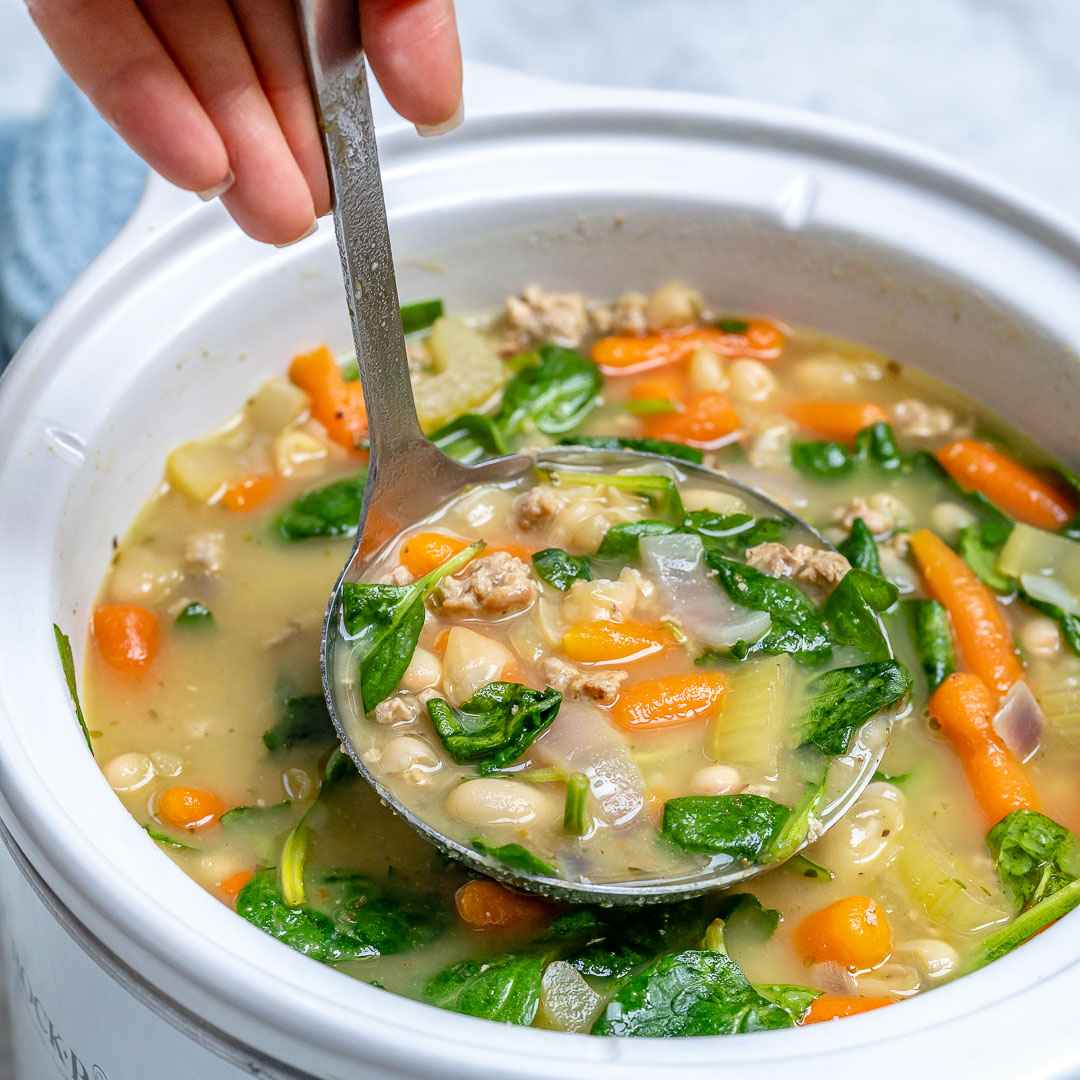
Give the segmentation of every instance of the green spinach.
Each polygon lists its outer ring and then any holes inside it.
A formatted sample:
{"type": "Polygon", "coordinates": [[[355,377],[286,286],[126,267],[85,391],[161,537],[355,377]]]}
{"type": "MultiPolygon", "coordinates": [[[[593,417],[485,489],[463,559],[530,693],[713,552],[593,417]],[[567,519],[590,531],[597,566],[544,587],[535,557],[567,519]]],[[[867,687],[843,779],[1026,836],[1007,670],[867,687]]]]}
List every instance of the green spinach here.
{"type": "Polygon", "coordinates": [[[150,838],[163,845],[179,850],[196,850],[193,846],[179,841],[159,827],[149,823],[142,826],[150,838]]]}
{"type": "Polygon", "coordinates": [[[1047,601],[1034,599],[1021,585],[1018,592],[1025,602],[1038,611],[1056,621],[1064,640],[1074,654],[1080,656],[1080,617],[1058,606],[1047,601]]]}
{"type": "Polygon", "coordinates": [[[436,732],[448,753],[457,764],[474,763],[480,775],[504,768],[519,759],[538,736],[550,726],[558,713],[563,695],[551,688],[539,691],[517,683],[493,682],[481,686],[470,699],[455,710],[443,699],[431,698],[426,705],[436,732]]]}
{"type": "Polygon", "coordinates": [[[929,599],[909,598],[901,601],[901,609],[907,616],[910,633],[921,668],[926,678],[928,689],[931,695],[956,669],[953,639],[947,611],[939,601],[929,599]]]}
{"type": "Polygon", "coordinates": [[[822,614],[835,644],[852,646],[858,649],[870,660],[888,660],[891,656],[891,647],[877,615],[895,604],[900,594],[897,587],[882,577],[862,569],[852,568],[828,596],[822,608],[822,614]]]}
{"type": "Polygon", "coordinates": [[[570,435],[559,440],[560,445],[579,446],[597,450],[618,450],[622,449],[654,454],[702,465],[705,456],[701,450],[679,443],[649,438],[625,438],[609,436],[570,435]]]}
{"type": "Polygon", "coordinates": [[[899,469],[906,461],[900,449],[891,426],[885,422],[877,422],[857,433],[854,442],[854,458],[860,462],[869,462],[887,470],[899,469]]]}
{"type": "Polygon", "coordinates": [[[791,462],[794,468],[805,475],[820,479],[835,479],[853,472],[855,462],[845,446],[839,442],[816,441],[802,441],[791,444],[791,462]]]}
{"type": "Polygon", "coordinates": [[[492,857],[510,867],[532,875],[548,877],[557,877],[559,873],[558,867],[542,859],[519,843],[510,843],[502,845],[491,845],[481,837],[474,837],[471,841],[471,845],[478,853],[492,857]]]}
{"type": "Polygon", "coordinates": [[[668,535],[683,531],[679,526],[663,521],[651,519],[645,519],[636,521],[618,523],[608,528],[596,552],[596,558],[632,560],[638,557],[640,540],[644,537],[658,535],[668,535]]]}
{"type": "Polygon", "coordinates": [[[816,998],[822,995],[823,991],[791,984],[754,984],[754,990],[764,998],[783,1009],[791,1018],[795,1024],[799,1024],[816,998]]]}
{"type": "Polygon", "coordinates": [[[505,434],[514,434],[527,430],[536,430],[548,435],[562,434],[577,426],[594,406],[603,387],[603,377],[597,365],[576,351],[555,345],[542,345],[536,352],[537,362],[521,370],[504,386],[501,406],[495,421],[505,434]]]}
{"type": "Polygon", "coordinates": [[[410,585],[397,585],[347,582],[342,587],[342,618],[360,674],[361,696],[364,710],[369,712],[395,690],[412,659],[425,619],[425,602],[443,578],[459,570],[484,549],[483,541],[466,548],[410,585]]]}
{"type": "Polygon", "coordinates": [[[764,517],[758,518],[742,513],[724,514],[709,510],[700,510],[687,513],[685,527],[700,537],[706,549],[734,556],[742,556],[748,548],[780,539],[790,526],[790,522],[775,518],[764,517]]]}
{"type": "Polygon", "coordinates": [[[719,319],[715,322],[715,326],[723,333],[728,334],[745,334],[749,330],[750,324],[746,320],[735,317],[724,317],[719,319]]]}
{"type": "Polygon", "coordinates": [[[805,791],[799,802],[792,810],[769,845],[762,862],[780,862],[789,859],[809,835],[811,819],[825,794],[825,775],[818,783],[811,786],[805,791]]]}
{"type": "Polygon", "coordinates": [[[429,980],[424,989],[423,998],[428,1003],[452,1011],[489,1020],[526,1026],[530,1025],[535,1017],[540,1001],[541,983],[545,962],[543,956],[526,954],[509,954],[489,959],[470,959],[452,965],[429,980]]]}
{"type": "Polygon", "coordinates": [[[65,680],[76,718],[88,748],[93,756],[94,752],[89,731],[84,716],[79,698],[74,660],[69,637],[61,631],[58,625],[53,624],[55,640],[65,680]]]}
{"type": "Polygon", "coordinates": [[[563,829],[567,834],[582,836],[588,829],[590,819],[587,810],[587,801],[590,789],[589,779],[585,773],[576,772],[567,777],[564,810],[563,829]]]}
{"type": "Polygon", "coordinates": [[[404,335],[408,335],[430,327],[444,312],[444,305],[442,299],[432,299],[416,302],[402,306],[400,310],[403,330],[404,335]]]}
{"type": "Polygon", "coordinates": [[[765,908],[757,897],[749,893],[726,894],[720,901],[716,910],[716,916],[723,920],[727,929],[736,929],[741,926],[754,937],[761,941],[769,939],[774,934],[782,920],[781,913],[775,909],[765,908]]]}
{"type": "Polygon", "coordinates": [[[836,877],[831,870],[801,854],[796,854],[785,863],[783,868],[811,880],[821,882],[832,880],[836,877]]]}
{"type": "Polygon", "coordinates": [[[1021,809],[1012,812],[991,828],[986,838],[986,843],[1006,891],[1017,910],[1022,911],[1063,888],[1080,877],[1080,838],[1045,815],[1031,810],[1021,809]]]}
{"type": "MultiPolygon", "coordinates": [[[[852,452],[841,442],[794,442],[791,448],[791,462],[797,470],[813,477],[831,479],[849,474],[858,466],[873,465],[886,470],[911,470],[917,455],[905,456],[900,449],[891,426],[884,422],[878,422],[857,432],[852,452]]],[[[931,461],[937,466],[937,461],[927,454],[931,461]]]]}
{"type": "Polygon", "coordinates": [[[187,604],[177,615],[175,621],[176,626],[194,629],[199,628],[210,628],[215,622],[211,611],[198,601],[194,601],[187,604]]]}
{"type": "Polygon", "coordinates": [[[475,414],[463,414],[432,433],[429,437],[431,442],[448,455],[468,465],[484,459],[508,454],[512,451],[501,430],[491,417],[475,414]]]}
{"type": "Polygon", "coordinates": [[[338,739],[322,694],[285,698],[280,718],[262,737],[266,748],[272,752],[284,751],[298,745],[317,743],[329,744],[338,739]]]}
{"type": "Polygon", "coordinates": [[[837,550],[846,557],[852,567],[878,576],[882,576],[879,554],[873,535],[860,516],[853,521],[848,538],[838,545],[837,550]]]}
{"type": "Polygon", "coordinates": [[[906,668],[898,661],[891,660],[867,663],[828,671],[812,678],[806,688],[807,701],[799,722],[804,743],[815,745],[826,755],[833,756],[845,753],[856,730],[880,710],[895,703],[911,689],[912,679],[906,668]]]}
{"type": "Polygon", "coordinates": [[[275,529],[282,538],[293,541],[316,537],[355,536],[361,510],[366,474],[366,470],[354,476],[337,480],[308,492],[295,500],[275,518],[275,529]]]}
{"type": "Polygon", "coordinates": [[[547,548],[532,555],[532,562],[537,575],[548,584],[561,591],[567,591],[575,580],[591,581],[592,575],[588,558],[574,556],[559,548],[547,548]]]}
{"type": "Polygon", "coordinates": [[[661,829],[662,835],[684,851],[717,855],[721,854],[744,863],[756,861],[765,854],[791,813],[790,809],[763,796],[751,794],[688,796],[668,800],[664,806],[661,829]]]}
{"type": "Polygon", "coordinates": [[[1011,593],[1015,586],[1014,580],[997,569],[997,557],[1013,529],[1012,523],[998,520],[990,520],[961,528],[957,540],[957,551],[979,579],[992,589],[1001,593],[1011,593]]]}

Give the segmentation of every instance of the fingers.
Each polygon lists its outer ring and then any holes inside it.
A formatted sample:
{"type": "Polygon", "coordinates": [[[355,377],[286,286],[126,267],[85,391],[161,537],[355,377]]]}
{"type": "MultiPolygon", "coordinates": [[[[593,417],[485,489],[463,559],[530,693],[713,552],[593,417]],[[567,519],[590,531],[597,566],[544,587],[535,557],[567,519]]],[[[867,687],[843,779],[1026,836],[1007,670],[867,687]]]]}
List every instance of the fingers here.
{"type": "Polygon", "coordinates": [[[461,58],[452,0],[359,0],[362,42],[373,72],[391,105],[404,117],[422,127],[441,127],[459,116],[462,84],[461,58]]]}
{"type": "Polygon", "coordinates": [[[34,21],[65,69],[108,121],[141,158],[170,181],[188,190],[209,192],[227,183],[231,173],[226,145],[180,71],[135,5],[127,0],[30,0],[29,8],[34,21]]]}
{"type": "Polygon", "coordinates": [[[141,0],[143,12],[194,91],[223,140],[237,181],[221,198],[238,224],[255,239],[281,244],[292,242],[305,234],[315,222],[315,211],[311,193],[260,83],[245,42],[226,0],[141,0]]]}
{"type": "Polygon", "coordinates": [[[321,216],[330,211],[330,194],[323,149],[312,99],[292,0],[232,0],[231,6],[239,24],[265,94],[277,118],[285,138],[310,190],[316,215],[321,216]]]}

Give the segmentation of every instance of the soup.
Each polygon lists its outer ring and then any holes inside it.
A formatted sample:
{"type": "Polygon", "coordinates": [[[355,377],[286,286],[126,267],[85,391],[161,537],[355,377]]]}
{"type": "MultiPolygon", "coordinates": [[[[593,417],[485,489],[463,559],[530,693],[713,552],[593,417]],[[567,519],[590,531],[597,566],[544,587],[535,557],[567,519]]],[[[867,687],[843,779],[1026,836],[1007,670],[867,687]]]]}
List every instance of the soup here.
{"type": "MultiPolygon", "coordinates": [[[[346,974],[434,1005],[508,1022],[605,1035],[727,1034],[845,1017],[922,992],[1000,956],[1069,910],[1080,898],[1075,779],[1080,728],[1080,553],[1074,540],[1075,482],[978,405],[862,347],[810,332],[708,310],[694,290],[675,285],[608,305],[530,288],[498,317],[445,316],[437,302],[406,308],[415,394],[424,429],[447,451],[469,461],[510,448],[566,442],[667,455],[669,471],[703,462],[759,488],[838,545],[849,570],[806,589],[838,667],[891,662],[908,677],[874,781],[830,831],[771,871],[731,890],[640,910],[568,904],[514,890],[479,876],[431,847],[382,804],[338,747],[321,695],[318,651],[324,604],[346,560],[363,496],[365,416],[354,364],[321,349],[297,357],[208,436],[176,448],[161,486],[119,543],[98,599],[82,684],[89,740],[110,784],[156,844],[198,883],[273,936],[346,974]],[[828,604],[854,581],[865,619],[826,618],[828,604]],[[862,647],[883,624],[894,657],[862,647]]],[[[750,702],[766,701],[782,665],[801,683],[818,677],[814,664],[786,651],[703,645],[658,609],[641,609],[662,628],[661,652],[682,674],[719,675],[728,689],[697,715],[650,733],[630,732],[626,752],[639,777],[645,854],[681,859],[654,835],[665,804],[686,797],[759,796],[789,809],[820,778],[780,767],[791,748],[782,738],[772,758],[761,720],[737,721],[739,694],[727,691],[760,676],[750,702]]],[[[590,560],[613,529],[627,523],[622,492],[586,501],[519,559],[535,592],[528,611],[558,604],[560,629],[604,620],[634,590],[640,563],[607,566],[590,560]],[[589,557],[590,581],[574,579],[565,592],[549,581],[576,565],[551,556],[543,569],[532,556],[556,547],[570,559],[589,557]],[[580,619],[562,620],[571,595],[580,599],[580,619]]],[[[542,696],[552,684],[565,718],[581,710],[594,722],[585,746],[624,729],[606,719],[651,676],[653,656],[621,666],[532,652],[523,632],[498,676],[542,696]]],[[[603,819],[597,782],[572,761],[505,762],[499,781],[548,803],[554,824],[546,837],[569,851],[593,830],[619,838],[619,825],[603,819]],[[574,785],[584,833],[557,828],[574,785]]],[[[444,684],[451,638],[468,621],[423,608],[413,689],[395,679],[386,697],[436,690],[449,709],[466,701],[444,684]]],[[[808,557],[792,536],[763,540],[757,572],[774,582],[805,578],[808,557]]],[[[496,860],[556,855],[505,828],[481,838],[496,860]]],[[[468,542],[484,525],[457,503],[422,531],[468,542]]],[[[412,581],[434,554],[424,545],[385,553],[412,581]]],[[[400,733],[440,750],[431,718],[404,700],[410,731],[400,733]]],[[[405,754],[401,777],[434,767],[405,754]]],[[[847,701],[865,688],[850,685],[835,700],[847,701]]]]}

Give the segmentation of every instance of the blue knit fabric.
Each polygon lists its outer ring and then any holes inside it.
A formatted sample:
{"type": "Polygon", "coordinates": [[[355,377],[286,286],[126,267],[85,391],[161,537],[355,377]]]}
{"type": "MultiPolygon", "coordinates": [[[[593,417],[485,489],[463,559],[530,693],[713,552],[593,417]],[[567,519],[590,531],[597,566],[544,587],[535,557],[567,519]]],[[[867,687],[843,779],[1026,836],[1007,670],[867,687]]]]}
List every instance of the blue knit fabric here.
{"type": "Polygon", "coordinates": [[[24,338],[70,284],[115,235],[133,211],[145,181],[146,168],[70,82],[59,83],[46,110],[37,120],[0,125],[0,371],[24,338]]]}

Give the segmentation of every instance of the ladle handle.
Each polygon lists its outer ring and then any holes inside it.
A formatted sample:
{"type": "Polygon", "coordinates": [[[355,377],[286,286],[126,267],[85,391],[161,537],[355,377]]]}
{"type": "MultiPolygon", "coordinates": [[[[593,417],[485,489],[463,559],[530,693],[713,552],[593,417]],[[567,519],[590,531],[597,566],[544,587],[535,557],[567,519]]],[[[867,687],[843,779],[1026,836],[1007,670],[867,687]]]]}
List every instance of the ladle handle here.
{"type": "Polygon", "coordinates": [[[316,108],[322,131],[334,210],[334,221],[350,313],[358,365],[364,393],[371,444],[369,486],[385,486],[398,461],[402,469],[429,445],[421,432],[414,405],[391,250],[368,85],[369,77],[361,45],[357,0],[295,0],[316,108]]]}

